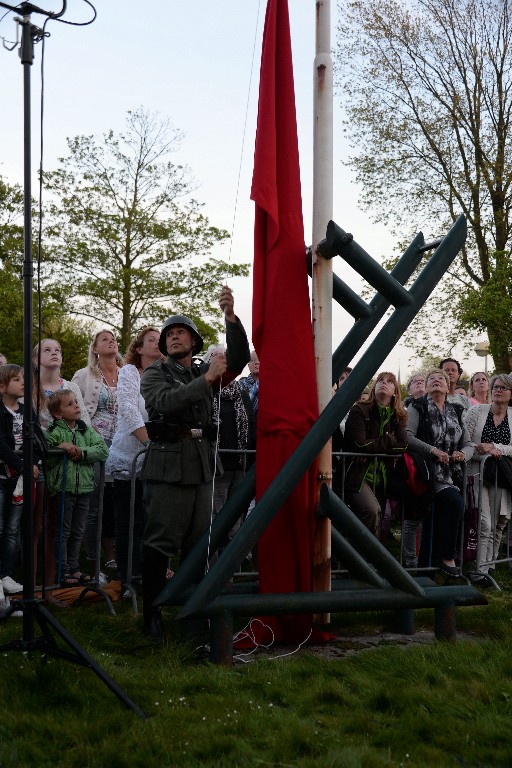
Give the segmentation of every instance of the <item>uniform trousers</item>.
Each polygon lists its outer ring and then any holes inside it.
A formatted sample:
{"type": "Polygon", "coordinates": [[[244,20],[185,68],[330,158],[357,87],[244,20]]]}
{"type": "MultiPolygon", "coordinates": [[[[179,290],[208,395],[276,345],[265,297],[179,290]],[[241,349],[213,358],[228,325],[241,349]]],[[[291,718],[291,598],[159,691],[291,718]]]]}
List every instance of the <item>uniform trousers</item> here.
{"type": "Polygon", "coordinates": [[[209,526],[212,512],[212,482],[192,485],[161,483],[146,481],[147,521],[143,541],[143,609],[146,628],[150,627],[153,611],[151,605],[166,585],[166,571],[169,558],[181,552],[180,561],[185,558],[209,526]]]}
{"type": "Polygon", "coordinates": [[[147,521],[144,533],[144,547],[156,550],[170,558],[181,551],[181,560],[185,558],[203,533],[209,526],[212,513],[212,482],[191,485],[162,483],[147,481],[146,488],[147,521]]]}

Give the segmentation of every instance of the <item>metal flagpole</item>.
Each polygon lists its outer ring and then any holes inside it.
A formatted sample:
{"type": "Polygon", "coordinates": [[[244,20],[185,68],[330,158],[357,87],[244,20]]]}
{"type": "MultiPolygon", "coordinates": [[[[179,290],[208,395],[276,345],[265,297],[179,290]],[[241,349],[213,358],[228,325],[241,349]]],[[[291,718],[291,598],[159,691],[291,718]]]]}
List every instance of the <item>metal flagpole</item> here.
{"type": "MultiPolygon", "coordinates": [[[[318,396],[320,413],[332,399],[332,260],[323,258],[317,251],[317,245],[325,236],[326,227],[333,214],[333,68],[330,47],[330,29],[331,19],[330,0],[316,0],[316,52],[314,64],[314,124],[313,199],[312,253],[313,258],[312,277],[313,329],[318,396]]],[[[312,584],[314,591],[328,591],[331,585],[330,548],[330,522],[327,517],[318,515],[315,524],[314,556],[312,584]]],[[[317,505],[318,510],[320,488],[323,483],[332,484],[332,462],[331,441],[329,440],[318,456],[317,505]]],[[[328,623],[330,614],[315,615],[315,623],[328,623]]]]}

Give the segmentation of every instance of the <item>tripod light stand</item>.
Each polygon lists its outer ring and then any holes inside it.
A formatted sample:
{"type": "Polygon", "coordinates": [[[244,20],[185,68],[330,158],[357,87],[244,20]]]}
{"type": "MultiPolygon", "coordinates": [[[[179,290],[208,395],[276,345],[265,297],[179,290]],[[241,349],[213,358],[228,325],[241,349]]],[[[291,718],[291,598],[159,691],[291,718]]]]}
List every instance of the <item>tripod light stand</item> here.
{"type": "Polygon", "coordinates": [[[51,13],[26,2],[14,7],[0,1],[0,6],[21,15],[19,22],[21,29],[21,43],[20,56],[23,67],[24,133],[24,237],[23,292],[24,299],[23,322],[24,397],[25,409],[23,431],[23,485],[24,489],[22,522],[23,542],[23,599],[12,601],[10,607],[0,615],[0,623],[4,622],[16,611],[20,610],[23,614],[22,637],[0,646],[0,651],[16,650],[24,652],[34,650],[89,667],[111,690],[119,698],[141,718],[145,720],[146,715],[126,694],[117,684],[55,619],[40,599],[36,599],[34,584],[33,517],[34,513],[33,482],[34,447],[34,426],[32,400],[33,289],[31,186],[31,68],[34,57],[34,43],[42,39],[45,33],[31,23],[30,14],[38,13],[55,20],[64,15],[68,1],[64,0],[59,13],[51,13]],[[35,636],[35,622],[39,625],[42,635],[35,636]],[[57,643],[57,635],[67,648],[57,643]]]}

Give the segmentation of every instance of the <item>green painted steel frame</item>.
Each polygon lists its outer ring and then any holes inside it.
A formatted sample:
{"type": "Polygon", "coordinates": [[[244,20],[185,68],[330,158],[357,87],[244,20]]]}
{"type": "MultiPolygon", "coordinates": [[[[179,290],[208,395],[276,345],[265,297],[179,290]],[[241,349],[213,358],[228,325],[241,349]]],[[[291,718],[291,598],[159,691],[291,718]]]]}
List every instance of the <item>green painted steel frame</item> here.
{"type": "MultiPolygon", "coordinates": [[[[428,606],[451,611],[456,604],[485,604],[485,599],[471,587],[424,587],[401,567],[375,538],[369,534],[342,501],[327,487],[322,488],[322,506],[334,523],[333,544],[357,576],[365,582],[365,588],[319,593],[299,593],[284,595],[250,594],[253,589],[224,591],[232,575],[252,548],[357,397],[362,387],[374,374],[432,292],[464,244],[467,232],[466,219],[461,216],[454,224],[408,291],[403,287],[420,263],[424,249],[424,235],[418,234],[390,274],[377,265],[353,240],[348,242],[342,230],[331,221],[328,228],[328,242],[323,247],[339,254],[380,290],[365,309],[338,285],[338,296],[347,303],[357,320],[333,356],[333,381],[350,361],[378,324],[392,301],[398,305],[340,390],[327,406],[304,439],[255,506],[251,514],[208,572],[203,576],[209,549],[214,552],[255,495],[254,465],[213,523],[211,531],[204,535],[156,600],[155,605],[182,605],[178,618],[194,616],[216,617],[214,655],[225,662],[231,656],[226,648],[226,629],[234,615],[244,615],[385,609],[406,610],[428,606]]],[[[454,625],[444,630],[448,637],[454,630],[454,625]]]]}

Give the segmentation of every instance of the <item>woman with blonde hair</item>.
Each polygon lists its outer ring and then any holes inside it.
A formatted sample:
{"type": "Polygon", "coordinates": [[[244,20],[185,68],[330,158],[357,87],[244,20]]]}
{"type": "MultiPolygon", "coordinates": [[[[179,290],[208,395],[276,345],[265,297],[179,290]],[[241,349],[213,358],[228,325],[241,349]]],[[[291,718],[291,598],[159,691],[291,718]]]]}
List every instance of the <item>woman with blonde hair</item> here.
{"type": "Polygon", "coordinates": [[[345,427],[344,448],[346,452],[373,454],[388,454],[391,459],[379,459],[375,461],[370,457],[354,457],[348,460],[344,482],[346,502],[355,514],[375,536],[379,537],[381,516],[385,508],[386,494],[393,465],[393,459],[404,454],[407,447],[406,427],[407,415],[402,403],[399,385],[395,375],[389,372],[380,372],[370,391],[368,400],[361,400],[353,406],[349,412],[345,427]]]}
{"type": "MultiPolygon", "coordinates": [[[[108,447],[111,445],[117,425],[117,389],[119,372],[124,363],[113,332],[108,329],[102,329],[93,336],[89,349],[88,365],[75,373],[71,381],[77,384],[83,397],[85,406],[91,420],[91,425],[104,439],[108,447]]],[[[112,482],[105,481],[103,502],[102,537],[107,569],[113,571],[117,569],[114,553],[114,534],[113,491],[112,482]]],[[[96,477],[96,487],[91,497],[85,532],[85,542],[88,559],[95,562],[98,556],[97,547],[99,493],[99,465],[95,465],[96,477]]],[[[100,581],[106,582],[106,577],[100,573],[100,581]]]]}
{"type": "MultiPolygon", "coordinates": [[[[46,429],[52,420],[47,405],[48,399],[54,392],[69,388],[75,395],[81,412],[80,418],[89,426],[90,420],[78,385],[61,377],[62,351],[59,342],[54,339],[45,338],[34,347],[32,356],[34,372],[33,385],[33,399],[35,408],[41,428],[46,429]]],[[[56,571],[56,564],[54,550],[52,543],[54,538],[55,520],[49,508],[46,496],[44,473],[40,472],[36,485],[36,497],[34,509],[34,563],[38,562],[38,547],[44,526],[45,535],[44,570],[44,586],[50,586],[55,583],[56,571]]]]}
{"type": "Polygon", "coordinates": [[[70,389],[76,396],[81,412],[80,418],[89,426],[91,422],[79,388],[77,384],[63,379],[61,375],[62,359],[62,351],[59,342],[54,339],[42,339],[34,348],[32,357],[34,370],[34,406],[39,416],[39,423],[45,430],[52,419],[47,407],[48,397],[55,392],[64,389],[70,389]]]}
{"type": "Polygon", "coordinates": [[[490,389],[489,384],[489,378],[485,372],[476,372],[471,376],[469,384],[469,390],[468,392],[470,405],[488,404],[489,402],[490,389]]]}

